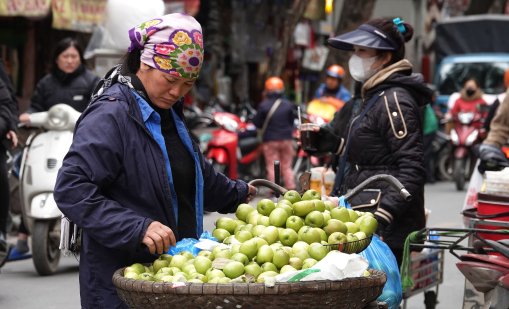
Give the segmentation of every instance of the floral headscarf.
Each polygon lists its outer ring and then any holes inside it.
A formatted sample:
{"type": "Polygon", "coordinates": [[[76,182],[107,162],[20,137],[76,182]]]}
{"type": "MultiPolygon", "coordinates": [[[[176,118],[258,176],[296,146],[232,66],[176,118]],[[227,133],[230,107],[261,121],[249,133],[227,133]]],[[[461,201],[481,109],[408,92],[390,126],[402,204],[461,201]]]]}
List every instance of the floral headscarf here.
{"type": "Polygon", "coordinates": [[[191,16],[179,13],[173,13],[143,23],[139,26],[129,30],[129,36],[131,43],[129,50],[141,49],[141,62],[142,62],[152,67],[175,76],[189,78],[197,78],[199,74],[203,60],[204,55],[202,30],[200,24],[191,16]]]}

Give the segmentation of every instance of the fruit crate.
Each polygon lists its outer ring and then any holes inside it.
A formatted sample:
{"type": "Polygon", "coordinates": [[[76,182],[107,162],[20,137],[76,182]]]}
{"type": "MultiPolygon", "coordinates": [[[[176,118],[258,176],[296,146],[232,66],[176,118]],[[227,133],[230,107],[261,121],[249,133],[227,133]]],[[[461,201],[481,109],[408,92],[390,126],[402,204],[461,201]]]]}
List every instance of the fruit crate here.
{"type": "Polygon", "coordinates": [[[131,308],[264,308],[347,308],[352,309],[363,308],[375,301],[381,293],[386,280],[385,272],[369,269],[370,275],[365,277],[346,278],[341,280],[331,281],[326,280],[288,283],[276,283],[272,286],[267,286],[262,283],[177,283],[157,282],[129,279],[123,277],[124,268],[116,271],[113,276],[113,283],[117,290],[118,296],[131,308]]]}

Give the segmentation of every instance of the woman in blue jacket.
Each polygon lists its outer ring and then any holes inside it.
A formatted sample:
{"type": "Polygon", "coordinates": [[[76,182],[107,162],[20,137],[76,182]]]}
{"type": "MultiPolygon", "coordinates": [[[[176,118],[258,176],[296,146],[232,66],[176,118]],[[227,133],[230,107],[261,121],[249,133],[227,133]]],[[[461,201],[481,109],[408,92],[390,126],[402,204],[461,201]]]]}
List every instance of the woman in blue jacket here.
{"type": "Polygon", "coordinates": [[[151,262],[179,239],[190,237],[197,238],[203,230],[203,210],[225,213],[234,212],[238,204],[246,201],[257,190],[241,181],[233,181],[215,171],[202,156],[197,146],[191,138],[182,113],[182,98],[192,87],[199,73],[203,59],[203,46],[201,26],[193,17],[182,14],[170,14],[146,22],[128,31],[131,44],[123,64],[112,69],[100,84],[90,104],[81,117],[76,128],[73,143],[59,172],[54,194],[56,202],[63,213],[83,229],[80,259],[80,288],[82,308],[121,308],[126,307],[118,297],[111,280],[115,270],[136,262],[151,262]]]}

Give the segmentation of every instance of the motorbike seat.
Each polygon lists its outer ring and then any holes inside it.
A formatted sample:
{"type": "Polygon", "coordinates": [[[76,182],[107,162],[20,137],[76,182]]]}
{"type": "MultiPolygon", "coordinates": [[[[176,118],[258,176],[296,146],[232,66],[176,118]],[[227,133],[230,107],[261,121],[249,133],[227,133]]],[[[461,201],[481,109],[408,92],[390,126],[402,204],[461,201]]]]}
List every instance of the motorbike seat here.
{"type": "Polygon", "coordinates": [[[251,152],[256,149],[259,145],[258,139],[255,137],[247,137],[239,139],[238,144],[242,155],[244,156],[246,154],[251,152]]]}

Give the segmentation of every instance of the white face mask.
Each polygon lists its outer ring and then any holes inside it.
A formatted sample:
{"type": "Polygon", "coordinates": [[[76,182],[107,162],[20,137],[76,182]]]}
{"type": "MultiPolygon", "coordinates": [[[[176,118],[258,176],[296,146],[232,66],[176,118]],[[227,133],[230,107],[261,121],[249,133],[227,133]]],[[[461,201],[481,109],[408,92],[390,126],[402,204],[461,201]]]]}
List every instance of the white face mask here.
{"type": "Polygon", "coordinates": [[[351,57],[348,64],[350,73],[353,79],[360,82],[364,82],[377,72],[377,69],[373,69],[372,66],[375,62],[377,57],[375,56],[368,58],[362,58],[354,54],[351,57]]]}

